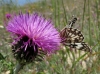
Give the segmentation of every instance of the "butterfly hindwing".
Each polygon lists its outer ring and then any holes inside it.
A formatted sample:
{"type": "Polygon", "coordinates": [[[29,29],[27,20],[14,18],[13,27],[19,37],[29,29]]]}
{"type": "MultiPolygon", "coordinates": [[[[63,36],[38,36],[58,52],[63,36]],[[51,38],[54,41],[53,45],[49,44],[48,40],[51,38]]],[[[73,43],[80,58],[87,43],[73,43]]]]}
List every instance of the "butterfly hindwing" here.
{"type": "Polygon", "coordinates": [[[64,45],[68,46],[72,49],[76,49],[85,51],[90,52],[91,52],[91,50],[89,46],[84,42],[80,42],[82,43],[72,43],[68,44],[70,43],[65,43],[64,45]]]}

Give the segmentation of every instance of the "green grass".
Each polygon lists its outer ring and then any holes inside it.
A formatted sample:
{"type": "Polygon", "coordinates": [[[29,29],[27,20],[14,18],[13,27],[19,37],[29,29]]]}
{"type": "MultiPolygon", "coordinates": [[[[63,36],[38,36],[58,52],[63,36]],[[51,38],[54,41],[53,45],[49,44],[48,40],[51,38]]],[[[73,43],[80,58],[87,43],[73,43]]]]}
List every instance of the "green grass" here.
{"type": "MultiPolygon", "coordinates": [[[[3,5],[1,6],[0,7],[0,26],[2,26],[4,22],[5,18],[5,14],[8,13],[14,14],[15,12],[16,14],[20,11],[22,11],[24,13],[27,11],[31,13],[36,12],[38,12],[43,15],[47,18],[50,19],[50,18],[53,20],[54,24],[58,29],[59,31],[66,25],[73,15],[77,17],[78,19],[78,20],[74,26],[76,28],[77,28],[82,31],[83,34],[85,38],[84,41],[90,46],[93,51],[93,53],[92,54],[86,53],[82,51],[77,50],[77,52],[73,51],[70,51],[70,49],[66,47],[64,47],[55,54],[51,55],[53,56],[46,57],[46,58],[44,61],[40,62],[32,63],[25,66],[20,72],[20,74],[100,74],[100,23],[100,1],[98,0],[59,0],[44,0],[36,3],[33,3],[27,4],[23,6],[17,6],[14,4],[9,4],[9,6],[2,1],[3,2],[0,2],[3,5]]],[[[12,71],[16,63],[16,61],[12,55],[10,43],[12,42],[10,35],[5,29],[6,28],[0,28],[0,54],[0,74],[5,74],[10,71],[12,74],[12,71]]]]}

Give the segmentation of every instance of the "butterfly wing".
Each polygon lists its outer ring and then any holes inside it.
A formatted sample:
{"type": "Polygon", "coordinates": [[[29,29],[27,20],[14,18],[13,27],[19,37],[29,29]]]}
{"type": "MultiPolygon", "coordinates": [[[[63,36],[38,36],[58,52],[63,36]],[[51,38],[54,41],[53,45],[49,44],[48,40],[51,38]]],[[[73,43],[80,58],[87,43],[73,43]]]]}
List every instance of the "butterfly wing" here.
{"type": "Polygon", "coordinates": [[[82,42],[84,38],[81,32],[82,31],[80,31],[76,29],[70,28],[67,28],[63,29],[60,33],[60,35],[62,39],[62,44],[63,42],[68,43],[75,43],[76,42],[77,43],[82,42]]]}
{"type": "Polygon", "coordinates": [[[82,43],[65,43],[64,45],[68,46],[72,49],[76,49],[85,51],[90,52],[91,52],[91,50],[89,46],[84,42],[80,42],[82,43]]]}
{"type": "Polygon", "coordinates": [[[67,28],[63,29],[60,33],[60,35],[62,39],[62,44],[66,46],[68,46],[72,49],[76,49],[85,51],[90,52],[91,52],[91,50],[89,46],[84,42],[83,43],[84,38],[81,32],[82,31],[80,31],[76,29],[70,28],[67,28]]]}
{"type": "Polygon", "coordinates": [[[74,25],[77,20],[77,18],[73,18],[71,22],[70,20],[68,27],[69,25],[68,29],[66,26],[62,31],[61,29],[60,36],[62,40],[62,42],[61,43],[66,46],[68,46],[73,49],[83,50],[86,51],[91,52],[91,50],[89,46],[84,42],[83,43],[84,37],[82,33],[80,33],[82,32],[77,29],[71,28],[73,27],[73,23],[74,25]]]}

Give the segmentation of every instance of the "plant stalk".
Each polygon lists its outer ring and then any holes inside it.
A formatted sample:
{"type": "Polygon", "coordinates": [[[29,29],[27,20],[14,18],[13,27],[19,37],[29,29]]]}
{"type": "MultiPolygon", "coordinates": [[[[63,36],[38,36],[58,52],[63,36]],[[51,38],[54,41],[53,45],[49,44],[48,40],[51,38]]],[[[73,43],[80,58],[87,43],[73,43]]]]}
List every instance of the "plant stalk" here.
{"type": "Polygon", "coordinates": [[[18,74],[18,73],[23,67],[25,65],[18,62],[14,70],[14,74],[18,74]]]}

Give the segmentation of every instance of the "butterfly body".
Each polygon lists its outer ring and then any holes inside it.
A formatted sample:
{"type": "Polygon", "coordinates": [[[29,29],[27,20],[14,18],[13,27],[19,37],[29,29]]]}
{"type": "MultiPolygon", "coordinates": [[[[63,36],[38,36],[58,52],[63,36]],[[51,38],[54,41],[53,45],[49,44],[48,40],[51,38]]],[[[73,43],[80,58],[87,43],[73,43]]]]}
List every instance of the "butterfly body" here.
{"type": "Polygon", "coordinates": [[[62,44],[71,48],[72,49],[76,49],[86,51],[91,51],[91,50],[85,42],[83,42],[84,38],[84,37],[80,30],[73,28],[72,28],[74,23],[76,22],[77,18],[75,18],[69,23],[69,27],[67,28],[66,26],[65,28],[61,30],[60,35],[62,39],[62,44]]]}

